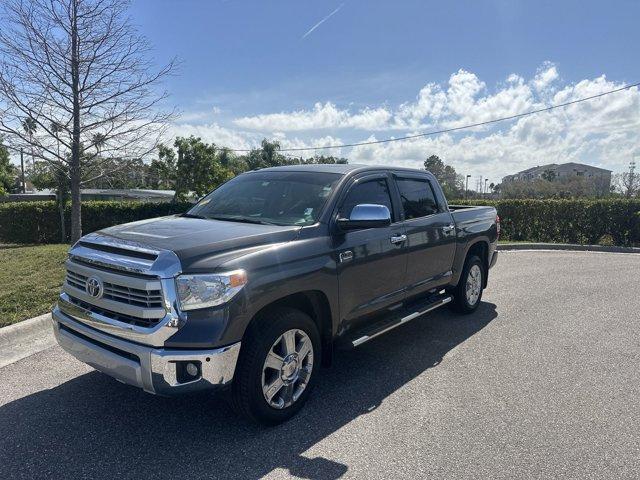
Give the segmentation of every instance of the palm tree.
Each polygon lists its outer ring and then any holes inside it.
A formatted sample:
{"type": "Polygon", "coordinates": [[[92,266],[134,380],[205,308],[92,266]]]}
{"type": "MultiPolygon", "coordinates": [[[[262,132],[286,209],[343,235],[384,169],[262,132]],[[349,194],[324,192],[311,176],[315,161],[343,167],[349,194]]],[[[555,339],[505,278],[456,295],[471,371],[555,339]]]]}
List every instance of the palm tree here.
{"type": "Polygon", "coordinates": [[[51,122],[50,128],[51,132],[55,137],[57,141],[57,152],[58,158],[60,155],[60,143],[59,136],[60,132],[62,132],[63,128],[61,124],[56,122],[51,122]]]}
{"type": "Polygon", "coordinates": [[[106,142],[106,135],[102,133],[95,133],[92,137],[92,143],[96,149],[96,156],[99,156],[102,148],[106,142]]]}
{"type": "Polygon", "coordinates": [[[35,160],[33,148],[33,136],[37,129],[37,123],[32,117],[28,117],[23,120],[22,125],[24,131],[29,137],[29,142],[31,146],[31,155],[32,163],[31,168],[34,172],[35,164],[35,160]]]}

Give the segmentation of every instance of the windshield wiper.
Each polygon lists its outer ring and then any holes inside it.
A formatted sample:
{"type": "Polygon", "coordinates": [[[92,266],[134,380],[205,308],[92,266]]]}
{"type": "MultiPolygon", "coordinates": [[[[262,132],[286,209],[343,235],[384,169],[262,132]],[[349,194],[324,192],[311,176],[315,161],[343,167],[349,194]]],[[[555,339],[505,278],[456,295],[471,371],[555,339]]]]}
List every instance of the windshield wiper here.
{"type": "Polygon", "coordinates": [[[229,221],[235,222],[255,224],[270,225],[279,225],[272,222],[268,222],[263,220],[250,218],[246,217],[226,216],[214,216],[212,217],[206,217],[214,220],[229,221]]]}
{"type": "Polygon", "coordinates": [[[210,218],[201,215],[188,213],[184,213],[180,216],[187,218],[206,219],[210,218]]]}

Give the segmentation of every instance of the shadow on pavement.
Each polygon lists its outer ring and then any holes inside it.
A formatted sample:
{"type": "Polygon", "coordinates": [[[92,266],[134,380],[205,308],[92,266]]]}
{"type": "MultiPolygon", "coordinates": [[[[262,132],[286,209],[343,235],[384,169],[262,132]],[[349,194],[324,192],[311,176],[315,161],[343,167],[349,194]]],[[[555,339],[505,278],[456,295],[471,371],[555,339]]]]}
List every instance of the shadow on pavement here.
{"type": "Polygon", "coordinates": [[[448,352],[482,329],[497,316],[494,304],[483,303],[475,314],[461,317],[444,310],[414,321],[355,350],[337,353],[333,368],[323,370],[313,395],[301,413],[286,424],[267,429],[252,425],[235,416],[222,398],[207,395],[173,398],[160,398],[119,383],[97,372],[88,373],[58,386],[20,399],[0,407],[0,470],[3,478],[185,478],[259,478],[280,467],[298,477],[313,479],[337,479],[347,472],[348,466],[323,458],[308,458],[303,453],[328,436],[358,417],[374,410],[391,394],[426,370],[437,366],[448,352]]]}

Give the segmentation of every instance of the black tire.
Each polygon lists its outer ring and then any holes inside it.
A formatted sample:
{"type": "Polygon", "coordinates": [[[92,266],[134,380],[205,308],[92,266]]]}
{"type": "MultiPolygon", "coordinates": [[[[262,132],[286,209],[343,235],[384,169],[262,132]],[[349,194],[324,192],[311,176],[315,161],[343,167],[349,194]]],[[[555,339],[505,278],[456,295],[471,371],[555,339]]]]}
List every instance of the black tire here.
{"type": "Polygon", "coordinates": [[[269,312],[252,324],[243,338],[241,350],[231,389],[233,406],[239,414],[251,420],[267,425],[276,425],[289,419],[301,409],[307,400],[314,386],[321,360],[321,346],[320,337],[315,322],[306,314],[298,310],[290,308],[279,308],[269,312]],[[313,348],[311,370],[301,394],[291,405],[280,408],[275,408],[269,404],[263,392],[262,383],[263,369],[267,356],[278,339],[291,330],[299,330],[305,333],[310,340],[313,348]]]}
{"type": "Polygon", "coordinates": [[[478,307],[482,299],[483,287],[486,273],[484,263],[481,258],[475,255],[471,255],[466,259],[458,284],[449,292],[453,294],[453,301],[449,304],[452,310],[462,314],[469,314],[475,311],[478,307]],[[467,283],[470,281],[469,274],[474,266],[479,267],[480,277],[480,286],[478,295],[474,302],[470,302],[467,293],[467,283]]]}

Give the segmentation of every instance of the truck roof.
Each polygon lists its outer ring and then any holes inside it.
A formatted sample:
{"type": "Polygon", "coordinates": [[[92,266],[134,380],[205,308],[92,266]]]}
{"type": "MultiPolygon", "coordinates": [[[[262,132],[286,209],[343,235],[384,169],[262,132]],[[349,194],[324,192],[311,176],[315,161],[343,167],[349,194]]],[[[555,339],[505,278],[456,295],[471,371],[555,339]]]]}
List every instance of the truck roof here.
{"type": "Polygon", "coordinates": [[[375,165],[352,164],[306,164],[302,165],[291,165],[265,168],[260,170],[261,172],[276,171],[290,171],[311,172],[334,173],[345,175],[356,172],[370,171],[388,170],[423,171],[418,169],[404,167],[375,165]]]}

